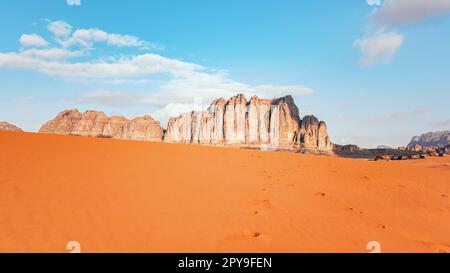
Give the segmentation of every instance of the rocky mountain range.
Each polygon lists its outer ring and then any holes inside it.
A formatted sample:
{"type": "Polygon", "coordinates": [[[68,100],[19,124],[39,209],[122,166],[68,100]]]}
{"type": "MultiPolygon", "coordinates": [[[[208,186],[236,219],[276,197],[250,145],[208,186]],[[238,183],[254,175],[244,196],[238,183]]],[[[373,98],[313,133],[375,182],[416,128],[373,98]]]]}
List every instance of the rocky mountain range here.
{"type": "Polygon", "coordinates": [[[442,131],[438,132],[431,132],[423,134],[422,135],[413,137],[407,147],[411,148],[416,145],[419,145],[423,147],[441,147],[445,146],[450,145],[450,131],[442,131]]]}
{"type": "Polygon", "coordinates": [[[291,95],[274,99],[262,99],[254,96],[248,101],[241,93],[227,100],[222,98],[214,101],[206,111],[193,111],[169,119],[165,132],[158,122],[148,116],[140,117],[130,120],[123,117],[108,117],[103,112],[89,111],[82,113],[75,109],[61,112],[57,117],[43,125],[39,132],[97,137],[107,137],[121,139],[157,141],[214,145],[294,150],[303,149],[331,150],[332,144],[328,135],[326,123],[311,115],[300,118],[298,109],[291,95]]]}
{"type": "Polygon", "coordinates": [[[76,109],[66,110],[60,113],[53,119],[44,124],[38,132],[45,133],[51,133],[67,135],[74,135],[96,137],[102,137],[119,139],[136,140],[159,141],[163,138],[163,130],[159,123],[149,116],[138,117],[130,120],[122,116],[115,116],[109,117],[102,112],[94,111],[90,110],[82,113],[76,109]]]}
{"type": "Polygon", "coordinates": [[[16,131],[20,132],[23,130],[18,127],[5,121],[0,121],[0,131],[16,131]]]}

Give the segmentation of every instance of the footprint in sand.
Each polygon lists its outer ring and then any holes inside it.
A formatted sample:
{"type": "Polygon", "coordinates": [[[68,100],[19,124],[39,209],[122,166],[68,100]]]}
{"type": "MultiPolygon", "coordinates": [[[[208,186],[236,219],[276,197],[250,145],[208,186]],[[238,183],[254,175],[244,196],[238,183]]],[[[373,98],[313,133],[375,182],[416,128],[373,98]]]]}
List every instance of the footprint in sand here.
{"type": "Polygon", "coordinates": [[[363,212],[352,207],[348,207],[347,209],[355,213],[362,214],[363,214],[363,212]]]}
{"type": "Polygon", "coordinates": [[[318,192],[314,195],[321,197],[326,197],[326,193],[322,192],[318,192]]]}
{"type": "Polygon", "coordinates": [[[448,195],[444,194],[439,195],[444,198],[448,198],[448,195]]]}
{"type": "Polygon", "coordinates": [[[268,249],[272,243],[271,237],[259,231],[249,230],[244,230],[239,233],[232,235],[226,237],[218,243],[217,248],[219,252],[223,252],[229,249],[234,249],[238,246],[250,249],[255,249],[255,247],[259,249],[268,249]]]}
{"type": "Polygon", "coordinates": [[[242,233],[243,237],[248,238],[255,238],[260,236],[261,234],[260,232],[256,231],[243,230],[242,233]]]}
{"type": "Polygon", "coordinates": [[[272,203],[269,199],[265,199],[263,200],[262,201],[263,205],[267,208],[272,208],[272,203]]]}
{"type": "Polygon", "coordinates": [[[254,199],[252,200],[247,200],[246,202],[251,205],[253,206],[262,207],[269,209],[273,207],[273,204],[271,200],[267,199],[254,199]]]}
{"type": "Polygon", "coordinates": [[[370,177],[366,175],[364,176],[362,176],[361,179],[366,180],[370,180],[370,177]]]}
{"type": "Polygon", "coordinates": [[[259,205],[261,205],[268,209],[272,208],[273,204],[272,204],[271,200],[267,199],[258,199],[260,200],[255,200],[255,203],[259,205]]]}

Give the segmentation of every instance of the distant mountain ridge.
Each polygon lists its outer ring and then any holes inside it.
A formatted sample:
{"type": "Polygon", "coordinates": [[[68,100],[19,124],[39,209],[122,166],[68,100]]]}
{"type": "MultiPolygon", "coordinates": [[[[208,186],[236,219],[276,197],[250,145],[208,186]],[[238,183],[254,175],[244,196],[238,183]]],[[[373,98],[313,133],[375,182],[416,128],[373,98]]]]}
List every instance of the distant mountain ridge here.
{"type": "Polygon", "coordinates": [[[410,142],[407,147],[410,148],[417,144],[424,147],[430,147],[445,146],[450,145],[450,131],[440,131],[436,132],[430,132],[423,134],[419,136],[414,136],[410,142]]]}
{"type": "Polygon", "coordinates": [[[16,131],[21,132],[22,130],[22,129],[16,126],[5,121],[0,121],[0,131],[16,131]]]}
{"type": "Polygon", "coordinates": [[[53,119],[44,124],[38,132],[45,133],[49,133],[67,135],[75,135],[95,137],[100,137],[133,140],[137,140],[158,141],[162,139],[163,135],[163,129],[158,122],[149,116],[138,117],[131,120],[121,116],[116,116],[108,117],[105,113],[91,110],[82,113],[76,109],[62,111],[53,119]]]}

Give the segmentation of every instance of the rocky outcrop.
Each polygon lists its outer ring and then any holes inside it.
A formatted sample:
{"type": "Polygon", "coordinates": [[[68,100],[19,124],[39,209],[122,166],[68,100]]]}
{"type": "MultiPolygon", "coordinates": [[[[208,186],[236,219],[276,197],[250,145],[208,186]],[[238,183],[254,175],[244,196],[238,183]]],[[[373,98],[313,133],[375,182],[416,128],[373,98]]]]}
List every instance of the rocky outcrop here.
{"type": "Polygon", "coordinates": [[[420,151],[424,150],[424,147],[416,143],[416,144],[413,145],[409,147],[408,148],[409,151],[418,152],[422,152],[420,151]]]}
{"type": "Polygon", "coordinates": [[[76,124],[80,121],[82,115],[76,108],[71,110],[66,110],[60,113],[53,119],[44,124],[40,129],[39,132],[46,133],[63,134],[71,134],[76,124]]]}
{"type": "Polygon", "coordinates": [[[12,131],[23,132],[21,131],[23,130],[18,127],[5,121],[0,121],[0,131],[12,131]]]}
{"type": "Polygon", "coordinates": [[[443,131],[439,132],[431,132],[417,136],[413,137],[407,147],[411,148],[417,144],[423,147],[441,147],[445,146],[450,145],[450,131],[443,131]]]}
{"type": "Polygon", "coordinates": [[[301,125],[300,129],[297,133],[298,136],[295,143],[298,145],[301,145],[307,148],[316,148],[324,150],[328,150],[332,148],[331,140],[328,135],[326,123],[318,120],[315,116],[311,115],[312,116],[305,116],[301,121],[301,125]]]}
{"type": "Polygon", "coordinates": [[[394,149],[392,147],[385,145],[379,145],[375,148],[378,149],[394,149]]]}
{"type": "Polygon", "coordinates": [[[295,150],[301,148],[309,148],[325,150],[330,150],[332,145],[328,135],[326,124],[313,116],[307,116],[302,120],[299,116],[299,111],[291,95],[271,100],[258,98],[254,95],[248,102],[244,95],[240,94],[231,98],[227,101],[222,98],[214,101],[206,111],[195,111],[175,117],[169,120],[164,140],[168,142],[242,146],[251,147],[269,147],[295,150]]]}
{"type": "Polygon", "coordinates": [[[58,114],[54,119],[47,122],[40,128],[39,132],[44,133],[51,133],[67,135],[74,135],[94,137],[102,137],[120,139],[154,141],[161,141],[163,137],[163,130],[158,121],[156,121],[149,116],[144,116],[129,120],[127,118],[120,116],[109,117],[102,112],[94,111],[90,110],[82,113],[75,109],[70,110],[66,110],[58,114]]]}
{"type": "Polygon", "coordinates": [[[300,120],[299,111],[291,96],[287,96],[270,100],[254,96],[248,101],[244,95],[240,94],[231,98],[227,101],[223,98],[213,101],[207,111],[194,111],[169,119],[165,134],[160,124],[149,116],[140,117],[130,120],[124,117],[118,116],[109,117],[102,112],[90,110],[82,113],[76,109],[66,110],[58,114],[54,119],[47,122],[40,128],[39,132],[94,137],[105,137],[118,139],[164,141],[179,143],[190,143],[227,146],[250,147],[268,149],[286,149],[290,150],[311,149],[330,151],[332,147],[325,122],[319,120],[313,116],[306,116],[300,120]]]}
{"type": "Polygon", "coordinates": [[[333,150],[337,151],[352,152],[357,152],[362,150],[359,146],[352,144],[342,145],[334,144],[333,146],[333,150]]]}

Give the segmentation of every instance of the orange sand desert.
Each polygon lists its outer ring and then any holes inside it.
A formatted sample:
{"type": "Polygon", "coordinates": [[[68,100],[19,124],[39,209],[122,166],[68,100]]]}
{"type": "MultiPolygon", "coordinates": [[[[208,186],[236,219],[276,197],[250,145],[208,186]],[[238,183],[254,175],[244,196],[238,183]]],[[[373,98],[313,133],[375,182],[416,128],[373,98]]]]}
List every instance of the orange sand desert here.
{"type": "Polygon", "coordinates": [[[67,241],[79,241],[82,252],[368,252],[366,246],[369,241],[379,241],[382,252],[450,252],[450,157],[439,157],[417,160],[383,162],[323,156],[189,145],[128,141],[14,132],[0,132],[0,252],[66,252],[67,241]]]}

